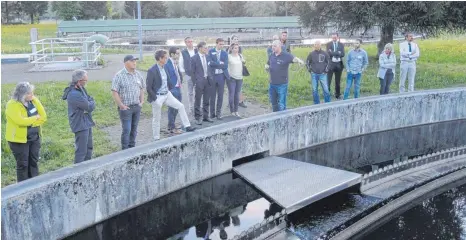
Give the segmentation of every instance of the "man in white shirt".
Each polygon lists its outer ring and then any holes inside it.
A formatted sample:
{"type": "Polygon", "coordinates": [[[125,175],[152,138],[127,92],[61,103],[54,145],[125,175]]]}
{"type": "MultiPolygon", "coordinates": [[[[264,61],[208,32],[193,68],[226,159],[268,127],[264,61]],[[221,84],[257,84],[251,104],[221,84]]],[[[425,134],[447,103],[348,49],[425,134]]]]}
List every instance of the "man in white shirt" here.
{"type": "Polygon", "coordinates": [[[195,87],[193,79],[192,81],[191,59],[198,52],[197,49],[195,49],[193,45],[193,41],[191,37],[186,37],[185,39],[185,43],[187,47],[187,48],[182,51],[179,60],[179,69],[182,74],[182,76],[183,80],[187,83],[188,87],[188,101],[190,114],[194,114],[194,95],[195,87]]]}
{"type": "Polygon", "coordinates": [[[416,71],[416,62],[420,55],[419,48],[417,44],[413,42],[413,34],[409,32],[406,36],[406,41],[402,42],[399,46],[400,52],[400,78],[399,89],[400,93],[405,92],[405,85],[406,77],[408,77],[408,92],[414,91],[414,83],[416,71]]]}

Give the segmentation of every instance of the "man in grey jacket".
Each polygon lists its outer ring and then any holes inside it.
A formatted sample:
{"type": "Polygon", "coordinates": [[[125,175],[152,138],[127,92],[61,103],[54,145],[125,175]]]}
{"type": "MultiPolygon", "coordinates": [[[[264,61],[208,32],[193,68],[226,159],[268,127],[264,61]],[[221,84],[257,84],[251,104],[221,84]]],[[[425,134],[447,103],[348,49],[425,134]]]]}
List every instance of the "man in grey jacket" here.
{"type": "Polygon", "coordinates": [[[329,67],[329,56],[326,51],[321,50],[321,42],[317,40],[314,44],[315,50],[310,53],[307,58],[306,65],[308,70],[311,74],[312,88],[314,104],[319,104],[320,102],[318,91],[318,85],[320,81],[323,90],[324,96],[324,102],[330,102],[330,96],[327,79],[327,74],[329,67]]]}
{"type": "Polygon", "coordinates": [[[92,119],[92,112],[95,108],[95,102],[93,98],[87,94],[86,90],[84,87],[88,80],[87,72],[83,70],[75,70],[72,75],[72,80],[69,87],[65,88],[63,96],[63,100],[67,100],[68,106],[68,116],[70,127],[75,136],[75,157],[74,162],[79,163],[91,159],[93,150],[92,127],[96,125],[92,119]]]}

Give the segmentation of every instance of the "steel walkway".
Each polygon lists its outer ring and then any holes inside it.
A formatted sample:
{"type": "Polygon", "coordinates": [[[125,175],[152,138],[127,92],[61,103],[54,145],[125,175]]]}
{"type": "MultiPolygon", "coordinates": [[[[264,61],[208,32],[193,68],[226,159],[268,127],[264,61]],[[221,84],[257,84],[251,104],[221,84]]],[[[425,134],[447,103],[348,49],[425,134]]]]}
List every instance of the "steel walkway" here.
{"type": "Polygon", "coordinates": [[[272,156],[248,163],[232,168],[236,173],[286,210],[288,214],[326,197],[360,183],[363,175],[351,172],[298,161],[279,157],[272,156]]]}

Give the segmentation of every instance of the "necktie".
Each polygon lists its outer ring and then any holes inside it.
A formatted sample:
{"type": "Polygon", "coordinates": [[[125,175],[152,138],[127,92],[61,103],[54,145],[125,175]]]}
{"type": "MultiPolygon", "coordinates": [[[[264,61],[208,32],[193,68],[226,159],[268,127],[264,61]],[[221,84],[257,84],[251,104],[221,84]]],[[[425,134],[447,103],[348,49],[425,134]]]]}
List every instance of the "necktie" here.
{"type": "Polygon", "coordinates": [[[334,42],[334,52],[336,52],[337,51],[336,42],[334,42]]]}
{"type": "Polygon", "coordinates": [[[202,56],[202,61],[204,73],[204,76],[208,75],[207,74],[207,69],[206,64],[207,66],[206,62],[205,55],[202,56]]]}
{"type": "Polygon", "coordinates": [[[173,61],[173,67],[174,65],[175,72],[177,79],[176,87],[180,87],[180,78],[179,74],[178,69],[175,63],[173,61]]]}
{"type": "Polygon", "coordinates": [[[410,52],[412,52],[411,43],[408,43],[409,51],[410,52]]]}

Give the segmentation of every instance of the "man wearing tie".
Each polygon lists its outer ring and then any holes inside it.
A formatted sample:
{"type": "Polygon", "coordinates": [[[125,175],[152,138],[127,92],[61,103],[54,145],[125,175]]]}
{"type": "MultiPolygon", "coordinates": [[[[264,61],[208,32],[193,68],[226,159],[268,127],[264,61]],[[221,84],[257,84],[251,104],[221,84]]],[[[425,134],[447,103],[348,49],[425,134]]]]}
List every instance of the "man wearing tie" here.
{"type": "Polygon", "coordinates": [[[414,91],[414,83],[416,71],[416,62],[420,55],[419,48],[417,44],[413,42],[413,34],[409,32],[406,36],[406,41],[402,42],[399,46],[400,52],[400,78],[399,89],[400,93],[405,92],[405,85],[406,77],[408,77],[408,92],[414,91]]]}
{"type": "Polygon", "coordinates": [[[212,89],[214,85],[213,74],[210,65],[212,61],[208,53],[206,42],[203,41],[197,44],[198,53],[194,55],[191,59],[191,63],[192,79],[195,85],[195,95],[194,108],[196,123],[201,126],[203,121],[212,123],[214,121],[209,118],[209,105],[212,89]],[[200,105],[202,100],[203,104],[202,115],[200,105]]]}
{"type": "MultiPolygon", "coordinates": [[[[181,88],[181,84],[183,80],[181,73],[178,67],[178,62],[180,55],[180,49],[176,47],[169,47],[169,58],[165,67],[171,83],[169,86],[171,87],[169,90],[176,99],[181,102],[182,100],[181,88]]],[[[168,109],[168,131],[171,133],[178,134],[182,133],[175,127],[175,122],[178,111],[177,109],[170,107],[168,109]]]]}
{"type": "Polygon", "coordinates": [[[223,104],[224,93],[225,85],[225,81],[228,81],[230,78],[228,70],[228,53],[223,50],[224,41],[221,37],[216,40],[216,47],[209,50],[209,54],[212,61],[211,66],[214,70],[214,84],[211,98],[210,99],[210,112],[211,118],[216,118],[219,120],[222,120],[221,111],[223,104]]]}
{"type": "Polygon", "coordinates": [[[338,33],[332,33],[332,40],[327,45],[327,51],[330,58],[329,70],[328,75],[328,88],[331,92],[331,82],[334,73],[335,75],[335,98],[340,99],[341,94],[340,89],[340,84],[342,72],[344,67],[343,62],[343,58],[345,54],[344,44],[338,41],[338,33]]]}

